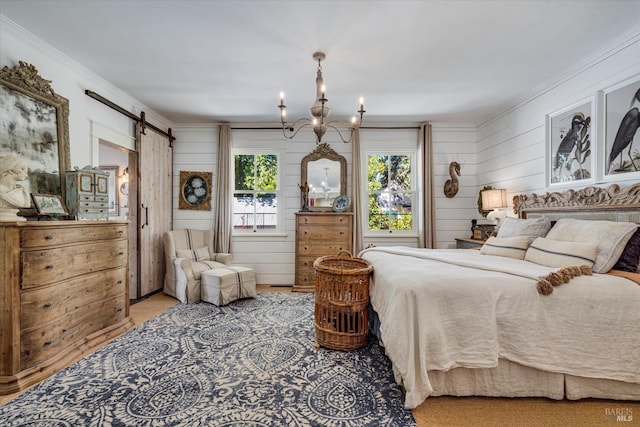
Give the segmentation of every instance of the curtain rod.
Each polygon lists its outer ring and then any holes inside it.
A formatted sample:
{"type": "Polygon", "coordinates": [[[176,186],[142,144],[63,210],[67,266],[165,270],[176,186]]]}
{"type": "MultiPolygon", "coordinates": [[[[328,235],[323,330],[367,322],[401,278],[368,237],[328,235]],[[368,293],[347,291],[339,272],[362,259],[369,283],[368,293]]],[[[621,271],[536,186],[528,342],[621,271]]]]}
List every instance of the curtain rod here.
{"type": "MultiPolygon", "coordinates": [[[[408,129],[406,130],[420,129],[420,126],[410,126],[384,127],[360,126],[359,130],[360,129],[368,129],[373,130],[380,129],[389,130],[393,130],[408,129]]],[[[282,127],[231,127],[231,130],[282,130],[282,127]]]]}
{"type": "Polygon", "coordinates": [[[139,117],[121,107],[109,100],[94,92],[89,90],[85,90],[85,94],[90,97],[117,111],[122,114],[137,122],[142,123],[143,127],[143,134],[144,132],[144,128],[148,127],[164,136],[169,139],[170,148],[175,138],[172,134],[171,128],[168,128],[168,133],[150,123],[146,122],[145,114],[143,111],[139,117]]]}

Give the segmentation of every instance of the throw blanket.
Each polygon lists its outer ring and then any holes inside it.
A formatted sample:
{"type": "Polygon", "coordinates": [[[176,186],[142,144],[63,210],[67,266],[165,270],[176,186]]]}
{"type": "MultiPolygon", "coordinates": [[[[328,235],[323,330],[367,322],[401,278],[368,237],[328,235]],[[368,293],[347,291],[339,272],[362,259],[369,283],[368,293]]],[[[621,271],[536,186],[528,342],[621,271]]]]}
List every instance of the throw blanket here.
{"type": "Polygon", "coordinates": [[[501,358],[541,370],[594,378],[605,378],[640,384],[640,287],[626,279],[609,275],[580,276],[559,287],[549,296],[540,295],[535,288],[536,279],[557,269],[510,258],[487,255],[471,250],[438,250],[390,247],[364,250],[359,256],[372,262],[374,270],[370,288],[371,302],[380,319],[380,336],[393,366],[396,381],[406,389],[405,406],[414,409],[433,391],[427,373],[431,370],[447,371],[455,367],[478,368],[494,368],[501,358]]]}

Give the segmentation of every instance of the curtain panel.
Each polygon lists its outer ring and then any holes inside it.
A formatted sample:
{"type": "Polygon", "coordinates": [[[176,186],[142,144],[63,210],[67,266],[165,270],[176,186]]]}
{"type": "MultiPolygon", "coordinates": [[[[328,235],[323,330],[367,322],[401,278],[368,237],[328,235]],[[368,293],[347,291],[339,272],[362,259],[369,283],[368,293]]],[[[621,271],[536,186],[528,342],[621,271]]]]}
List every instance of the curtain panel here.
{"type": "Polygon", "coordinates": [[[216,253],[231,253],[231,247],[232,223],[230,178],[231,146],[231,130],[229,124],[219,124],[216,177],[216,190],[213,211],[213,228],[214,248],[216,253]]]}
{"type": "Polygon", "coordinates": [[[424,123],[420,125],[418,136],[418,141],[422,156],[422,186],[423,190],[422,199],[422,217],[420,222],[419,239],[419,246],[425,248],[434,248],[436,243],[435,228],[435,207],[433,191],[433,180],[434,182],[433,172],[432,126],[428,123],[424,123]]]}

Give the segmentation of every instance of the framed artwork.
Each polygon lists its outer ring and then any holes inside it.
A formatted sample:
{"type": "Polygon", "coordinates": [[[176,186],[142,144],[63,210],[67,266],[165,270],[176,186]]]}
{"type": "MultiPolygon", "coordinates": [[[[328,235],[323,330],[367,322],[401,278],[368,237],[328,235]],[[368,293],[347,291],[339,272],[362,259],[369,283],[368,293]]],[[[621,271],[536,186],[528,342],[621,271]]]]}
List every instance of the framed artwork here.
{"type": "Polygon", "coordinates": [[[110,216],[119,216],[119,192],[117,188],[117,180],[119,173],[119,166],[100,166],[99,168],[103,171],[109,173],[108,178],[105,183],[108,196],[108,212],[110,216]]]}
{"type": "Polygon", "coordinates": [[[554,187],[574,185],[582,185],[595,182],[595,159],[596,155],[592,142],[593,130],[595,122],[591,117],[594,117],[595,107],[593,98],[589,98],[555,112],[546,116],[546,144],[545,171],[547,187],[554,187]]]}
{"type": "Polygon", "coordinates": [[[179,209],[196,210],[210,210],[211,206],[212,172],[200,172],[180,171],[179,205],[179,209]]]}
{"type": "Polygon", "coordinates": [[[56,195],[44,194],[37,194],[31,193],[31,196],[37,211],[38,215],[48,215],[55,216],[68,215],[68,212],[60,196],[56,195]]]}
{"type": "Polygon", "coordinates": [[[69,109],[68,100],[56,94],[50,86],[50,81],[43,79],[33,65],[20,61],[18,65],[11,68],[5,65],[0,71],[0,117],[4,117],[0,122],[0,156],[9,152],[17,153],[25,162],[28,168],[28,179],[22,184],[29,193],[59,195],[64,201],[64,172],[69,170],[70,161],[69,144],[69,109]]]}
{"type": "Polygon", "coordinates": [[[605,90],[598,92],[598,113],[601,123],[601,136],[604,142],[602,155],[599,164],[600,175],[601,180],[610,181],[624,179],[640,179],[640,75],[622,82],[605,90]]]}

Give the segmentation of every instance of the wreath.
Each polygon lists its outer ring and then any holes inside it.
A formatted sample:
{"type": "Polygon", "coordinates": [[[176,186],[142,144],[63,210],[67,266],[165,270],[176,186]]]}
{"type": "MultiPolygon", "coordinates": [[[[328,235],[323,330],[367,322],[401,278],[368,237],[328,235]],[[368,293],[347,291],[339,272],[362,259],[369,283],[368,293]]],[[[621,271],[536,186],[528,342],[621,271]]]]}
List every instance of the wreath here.
{"type": "Polygon", "coordinates": [[[482,192],[486,190],[491,190],[495,189],[492,186],[488,185],[482,188],[479,192],[477,202],[477,208],[479,213],[482,217],[486,217],[491,211],[492,210],[483,210],[482,207],[482,192]]]}

